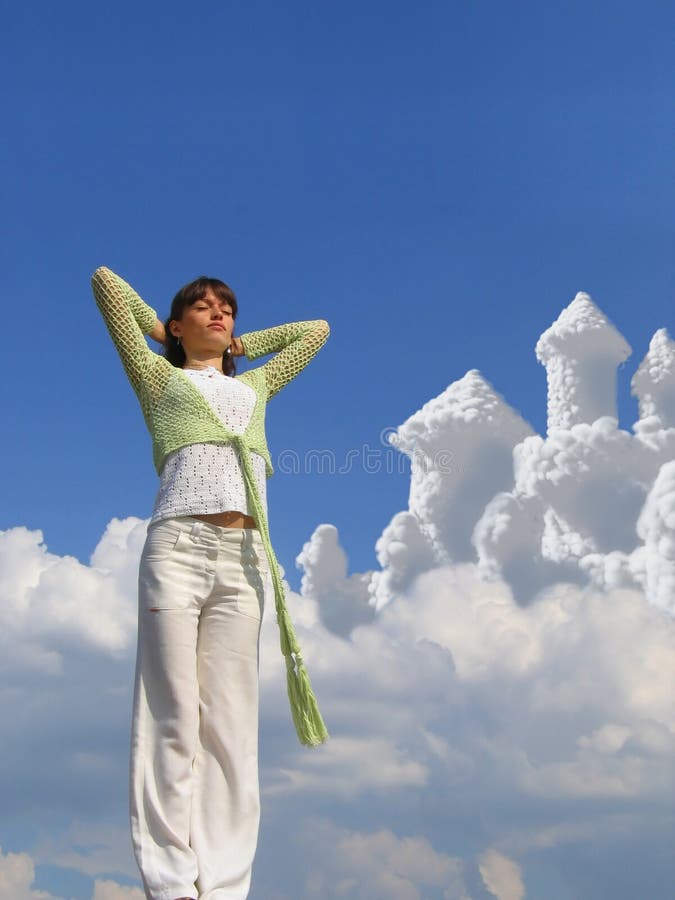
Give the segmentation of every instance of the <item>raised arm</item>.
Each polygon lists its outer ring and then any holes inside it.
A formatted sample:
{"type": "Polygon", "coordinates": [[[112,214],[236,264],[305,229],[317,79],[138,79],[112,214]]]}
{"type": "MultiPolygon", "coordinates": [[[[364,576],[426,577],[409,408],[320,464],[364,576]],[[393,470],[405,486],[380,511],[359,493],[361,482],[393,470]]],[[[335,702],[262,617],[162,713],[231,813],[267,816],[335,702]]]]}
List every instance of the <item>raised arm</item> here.
{"type": "Polygon", "coordinates": [[[98,306],[121,359],[128,378],[136,391],[158,356],[148,347],[144,335],[150,333],[157,325],[156,311],[146,304],[127,282],[105,267],[99,267],[94,273],[91,280],[93,292],[98,306]]]}
{"type": "Polygon", "coordinates": [[[269,399],[301,372],[327,341],[331,329],[324,319],[294,322],[244,334],[239,337],[247,359],[252,360],[271,353],[276,353],[275,357],[260,367],[265,376],[269,399]]]}

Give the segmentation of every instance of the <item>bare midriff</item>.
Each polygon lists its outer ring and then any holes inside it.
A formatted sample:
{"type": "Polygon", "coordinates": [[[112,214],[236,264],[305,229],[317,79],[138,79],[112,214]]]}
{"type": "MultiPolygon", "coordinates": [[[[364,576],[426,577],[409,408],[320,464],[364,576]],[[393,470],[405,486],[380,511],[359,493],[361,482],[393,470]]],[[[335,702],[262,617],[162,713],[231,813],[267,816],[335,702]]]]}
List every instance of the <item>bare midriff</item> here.
{"type": "Polygon", "coordinates": [[[227,511],[222,513],[212,514],[194,515],[193,517],[218,526],[236,528],[244,528],[249,529],[258,527],[254,518],[237,511],[227,511]]]}

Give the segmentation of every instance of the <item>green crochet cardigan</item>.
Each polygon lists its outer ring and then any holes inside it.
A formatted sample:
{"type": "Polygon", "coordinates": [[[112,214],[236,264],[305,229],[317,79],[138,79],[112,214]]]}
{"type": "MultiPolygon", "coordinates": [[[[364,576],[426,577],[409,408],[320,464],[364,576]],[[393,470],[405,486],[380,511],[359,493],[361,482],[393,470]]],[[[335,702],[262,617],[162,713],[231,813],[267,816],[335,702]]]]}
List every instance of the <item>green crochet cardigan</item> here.
{"type": "Polygon", "coordinates": [[[157,323],[156,312],[121,278],[104,266],[93,273],[92,286],[95,298],[121,359],[128,378],[139,400],[145,421],[152,438],[154,465],[159,474],[168,454],[187,444],[210,442],[230,442],[238,448],[249,501],[265,547],[272,577],[282,653],[286,659],[288,692],[294,721],[300,741],[311,747],[326,741],[328,734],[318,708],[286,605],[282,580],[270,538],[267,519],[259,495],[249,453],[254,450],[264,458],[267,478],[273,474],[264,425],[266,402],[302,371],[330,336],[326,320],[300,321],[239,335],[247,358],[251,360],[272,353],[277,354],[269,362],[234,377],[253,388],[257,398],[249,425],[241,436],[226,428],[205,398],[183,371],[150,349],[144,337],[157,323]]]}

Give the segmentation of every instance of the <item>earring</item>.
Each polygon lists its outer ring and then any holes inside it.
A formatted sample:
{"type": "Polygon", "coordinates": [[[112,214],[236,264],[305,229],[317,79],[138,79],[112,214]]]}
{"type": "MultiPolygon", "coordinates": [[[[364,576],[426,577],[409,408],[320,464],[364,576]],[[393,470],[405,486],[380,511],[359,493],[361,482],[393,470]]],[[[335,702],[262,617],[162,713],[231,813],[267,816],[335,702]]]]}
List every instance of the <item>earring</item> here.
{"type": "Polygon", "coordinates": [[[176,340],[179,347],[183,346],[181,344],[181,342],[180,337],[176,337],[176,340]]]}

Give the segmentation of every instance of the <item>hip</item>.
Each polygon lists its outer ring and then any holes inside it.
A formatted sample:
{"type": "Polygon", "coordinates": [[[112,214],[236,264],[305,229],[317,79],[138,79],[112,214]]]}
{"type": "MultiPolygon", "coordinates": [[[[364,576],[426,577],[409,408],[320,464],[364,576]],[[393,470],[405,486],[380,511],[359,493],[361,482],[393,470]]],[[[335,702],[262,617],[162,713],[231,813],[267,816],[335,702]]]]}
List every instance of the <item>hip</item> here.
{"type": "Polygon", "coordinates": [[[178,516],[149,524],[139,566],[139,593],[140,609],[149,611],[202,609],[206,604],[223,603],[226,607],[256,618],[260,616],[269,569],[264,542],[258,529],[237,528],[215,525],[192,516],[178,516]]]}
{"type": "Polygon", "coordinates": [[[215,524],[194,516],[178,516],[149,523],[141,558],[141,564],[150,560],[163,561],[177,556],[185,558],[186,555],[206,553],[210,557],[227,552],[236,556],[252,550],[261,561],[265,555],[263,539],[259,528],[234,527],[215,524]]]}

